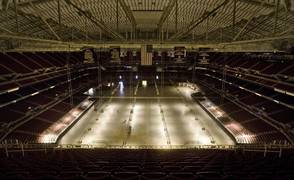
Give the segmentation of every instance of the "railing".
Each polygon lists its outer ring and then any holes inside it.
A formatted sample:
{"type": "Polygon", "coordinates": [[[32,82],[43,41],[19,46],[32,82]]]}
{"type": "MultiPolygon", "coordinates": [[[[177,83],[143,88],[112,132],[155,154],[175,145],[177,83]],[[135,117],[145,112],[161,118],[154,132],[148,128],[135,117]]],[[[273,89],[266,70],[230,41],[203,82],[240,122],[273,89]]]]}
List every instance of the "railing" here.
{"type": "Polygon", "coordinates": [[[15,143],[4,141],[0,144],[0,156],[4,156],[8,157],[12,154],[17,153],[15,154],[20,154],[24,157],[28,153],[33,152],[37,152],[46,154],[49,152],[59,151],[76,150],[81,149],[85,150],[89,149],[93,150],[97,149],[112,150],[189,150],[193,151],[202,150],[211,150],[234,151],[240,151],[245,153],[248,152],[256,152],[263,153],[264,158],[268,153],[277,153],[280,158],[285,150],[287,152],[294,151],[294,145],[286,144],[247,144],[225,145],[121,145],[87,144],[61,144],[49,143],[47,144],[43,143],[25,144],[19,143],[15,143]]]}
{"type": "Polygon", "coordinates": [[[15,149],[22,149],[26,150],[33,149],[46,149],[44,148],[51,149],[106,149],[216,149],[235,150],[239,149],[256,150],[265,149],[272,150],[287,149],[294,150],[294,145],[288,144],[247,144],[225,145],[125,145],[127,146],[121,145],[115,145],[93,144],[66,144],[44,143],[34,143],[28,144],[24,143],[10,143],[4,141],[4,142],[0,143],[0,149],[5,149],[10,150],[15,149]]]}

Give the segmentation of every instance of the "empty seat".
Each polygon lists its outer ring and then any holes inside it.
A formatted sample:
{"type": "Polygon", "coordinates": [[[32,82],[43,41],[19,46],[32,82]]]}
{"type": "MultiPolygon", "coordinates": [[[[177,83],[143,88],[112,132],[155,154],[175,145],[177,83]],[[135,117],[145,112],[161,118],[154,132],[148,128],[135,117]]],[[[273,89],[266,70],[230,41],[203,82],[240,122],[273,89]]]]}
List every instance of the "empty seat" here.
{"type": "Polygon", "coordinates": [[[141,168],[140,166],[124,166],[119,170],[128,171],[134,171],[138,172],[142,169],[141,168]]]}
{"type": "Polygon", "coordinates": [[[183,179],[195,179],[195,177],[193,173],[191,172],[171,172],[168,177],[168,178],[173,179],[180,179],[178,180],[183,179]]]}
{"type": "Polygon", "coordinates": [[[198,177],[209,178],[214,178],[215,179],[220,178],[223,176],[217,171],[201,171],[196,173],[198,177]]]}
{"type": "Polygon", "coordinates": [[[142,174],[142,178],[145,179],[164,179],[166,176],[166,174],[162,172],[143,172],[142,174]]]}
{"type": "Polygon", "coordinates": [[[79,177],[83,174],[82,173],[81,171],[61,171],[59,175],[61,178],[66,178],[73,177],[71,178],[75,177],[79,177]]]}
{"type": "Polygon", "coordinates": [[[104,171],[91,171],[87,173],[85,177],[89,178],[93,178],[93,179],[95,178],[100,179],[105,178],[109,178],[111,174],[110,172],[104,171]]]}
{"type": "Polygon", "coordinates": [[[146,172],[151,171],[161,171],[162,170],[161,166],[143,166],[142,171],[146,172]]]}
{"type": "Polygon", "coordinates": [[[129,179],[129,180],[133,179],[137,179],[139,178],[138,173],[139,172],[117,172],[113,175],[117,178],[122,179],[129,179]]]}

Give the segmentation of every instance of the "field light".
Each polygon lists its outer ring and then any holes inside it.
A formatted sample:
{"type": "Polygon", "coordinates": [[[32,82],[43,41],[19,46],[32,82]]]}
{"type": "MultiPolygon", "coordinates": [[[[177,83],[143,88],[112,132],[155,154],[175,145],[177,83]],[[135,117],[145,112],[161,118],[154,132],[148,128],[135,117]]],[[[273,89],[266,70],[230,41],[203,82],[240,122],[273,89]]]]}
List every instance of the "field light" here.
{"type": "Polygon", "coordinates": [[[219,111],[216,111],[216,117],[219,118],[223,116],[223,113],[219,111]]]}
{"type": "Polygon", "coordinates": [[[142,81],[142,86],[145,87],[147,86],[147,81],[145,80],[142,81]]]}
{"type": "Polygon", "coordinates": [[[72,112],[72,116],[77,117],[79,115],[80,111],[78,110],[76,110],[72,112]]]}
{"type": "Polygon", "coordinates": [[[136,74],[135,79],[138,79],[138,75],[137,76],[136,74]]]}
{"type": "Polygon", "coordinates": [[[199,139],[200,144],[205,145],[211,144],[211,141],[209,137],[205,135],[201,135],[198,137],[199,139]]]}
{"type": "Polygon", "coordinates": [[[215,106],[211,106],[210,109],[215,110],[216,110],[216,107],[215,106]]]}
{"type": "Polygon", "coordinates": [[[89,105],[91,103],[88,101],[86,101],[82,103],[82,107],[83,105],[84,107],[89,105]]]}
{"type": "Polygon", "coordinates": [[[123,81],[119,81],[119,86],[120,90],[119,88],[121,94],[123,94],[124,88],[124,86],[123,81]]]}
{"type": "Polygon", "coordinates": [[[54,143],[56,140],[57,139],[57,135],[53,134],[47,134],[43,135],[40,139],[40,142],[43,143],[54,143]]]}
{"type": "Polygon", "coordinates": [[[122,77],[123,76],[119,75],[119,79],[122,79],[122,77]]]}
{"type": "Polygon", "coordinates": [[[68,115],[69,116],[64,117],[63,122],[63,123],[67,123],[66,124],[72,121],[72,117],[68,115]]]}
{"type": "Polygon", "coordinates": [[[88,91],[88,93],[91,97],[92,96],[94,95],[94,88],[90,88],[88,91]]]}
{"type": "Polygon", "coordinates": [[[243,133],[239,135],[238,134],[238,138],[243,139],[243,141],[248,142],[254,142],[255,140],[255,135],[251,134],[247,134],[243,133]]]}
{"type": "Polygon", "coordinates": [[[67,124],[62,123],[58,123],[60,124],[55,124],[57,125],[53,126],[53,131],[56,132],[57,132],[67,126],[65,125],[67,124]]]}
{"type": "Polygon", "coordinates": [[[157,74],[156,77],[157,81],[159,78],[157,74]]]}
{"type": "Polygon", "coordinates": [[[17,87],[7,90],[8,93],[13,92],[19,90],[19,87],[17,87]]]}
{"type": "Polygon", "coordinates": [[[226,127],[230,129],[232,129],[236,131],[242,131],[243,128],[238,124],[236,123],[229,123],[231,124],[227,124],[226,127]]]}

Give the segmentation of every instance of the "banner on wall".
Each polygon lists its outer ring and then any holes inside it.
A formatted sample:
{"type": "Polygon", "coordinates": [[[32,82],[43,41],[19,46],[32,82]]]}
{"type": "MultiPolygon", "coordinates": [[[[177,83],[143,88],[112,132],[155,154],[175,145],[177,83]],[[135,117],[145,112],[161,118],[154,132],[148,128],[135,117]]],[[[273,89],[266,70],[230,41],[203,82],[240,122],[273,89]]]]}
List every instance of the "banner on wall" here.
{"type": "Polygon", "coordinates": [[[175,61],[180,63],[183,62],[186,56],[186,51],[185,47],[175,47],[174,49],[174,53],[175,61]]]}
{"type": "Polygon", "coordinates": [[[127,50],[121,49],[120,52],[120,57],[126,57],[127,55],[127,50]]]}
{"type": "Polygon", "coordinates": [[[118,46],[110,46],[110,54],[111,58],[110,58],[112,63],[120,63],[120,54],[121,56],[120,51],[120,47],[118,46]]]}
{"type": "Polygon", "coordinates": [[[209,64],[209,54],[205,52],[201,52],[199,55],[198,63],[201,64],[209,64]]]}
{"type": "Polygon", "coordinates": [[[141,65],[144,66],[151,66],[152,64],[153,55],[152,51],[153,49],[152,45],[142,45],[141,48],[141,65]]]}
{"type": "Polygon", "coordinates": [[[84,52],[84,63],[94,63],[94,53],[95,53],[93,49],[85,49],[84,52]]]}
{"type": "Polygon", "coordinates": [[[167,52],[167,56],[172,58],[176,57],[175,56],[174,50],[170,50],[167,52]]]}

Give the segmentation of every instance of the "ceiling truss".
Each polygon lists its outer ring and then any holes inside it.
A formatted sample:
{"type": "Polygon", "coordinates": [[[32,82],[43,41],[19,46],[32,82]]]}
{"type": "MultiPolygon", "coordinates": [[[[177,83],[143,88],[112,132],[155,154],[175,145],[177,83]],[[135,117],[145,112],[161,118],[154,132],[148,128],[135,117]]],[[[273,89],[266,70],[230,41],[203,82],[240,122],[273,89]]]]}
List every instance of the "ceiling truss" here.
{"type": "MultiPolygon", "coordinates": [[[[276,36],[289,35],[293,35],[294,19],[294,12],[285,1],[281,0],[263,1],[265,0],[162,0],[158,1],[154,0],[3,0],[0,12],[0,33],[14,34],[26,36],[29,35],[36,38],[53,39],[61,41],[91,42],[120,41],[127,41],[150,40],[154,41],[159,40],[164,40],[189,42],[214,43],[231,42],[241,40],[248,40],[276,36]],[[147,21],[142,21],[137,12],[143,12],[146,14],[156,12],[160,15],[158,21],[150,19],[147,21]],[[151,27],[150,23],[156,23],[155,29],[144,29],[144,27],[151,27]]],[[[148,20],[149,17],[142,17],[148,20]]]]}

